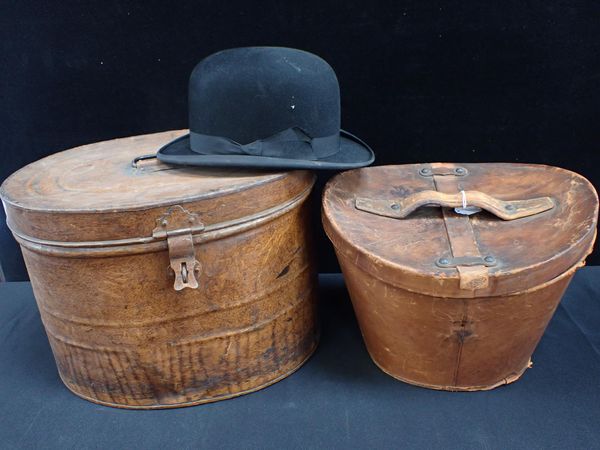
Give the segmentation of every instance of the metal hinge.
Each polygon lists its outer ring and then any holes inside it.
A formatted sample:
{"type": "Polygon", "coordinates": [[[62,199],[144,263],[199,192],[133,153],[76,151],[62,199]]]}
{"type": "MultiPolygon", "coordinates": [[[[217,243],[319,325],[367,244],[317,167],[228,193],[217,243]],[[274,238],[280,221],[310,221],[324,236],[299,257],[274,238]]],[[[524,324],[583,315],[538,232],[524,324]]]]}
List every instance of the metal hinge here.
{"type": "Polygon", "coordinates": [[[154,238],[166,238],[168,246],[170,263],[170,267],[175,274],[174,289],[178,291],[187,288],[197,289],[199,285],[196,277],[199,273],[201,269],[200,262],[196,260],[193,239],[193,233],[204,230],[204,224],[199,221],[197,214],[188,211],[178,204],[169,208],[167,212],[157,220],[158,225],[152,232],[154,238]]]}
{"type": "Polygon", "coordinates": [[[468,175],[468,170],[463,167],[458,167],[450,166],[452,167],[444,166],[439,166],[435,167],[424,167],[419,170],[419,175],[425,177],[442,176],[455,175],[453,176],[463,177],[468,175]]]}
{"type": "Polygon", "coordinates": [[[497,265],[497,260],[493,256],[489,255],[484,257],[478,256],[447,257],[439,258],[436,262],[436,266],[443,268],[455,268],[459,266],[464,266],[468,267],[473,266],[480,266],[493,267],[497,265]]]}

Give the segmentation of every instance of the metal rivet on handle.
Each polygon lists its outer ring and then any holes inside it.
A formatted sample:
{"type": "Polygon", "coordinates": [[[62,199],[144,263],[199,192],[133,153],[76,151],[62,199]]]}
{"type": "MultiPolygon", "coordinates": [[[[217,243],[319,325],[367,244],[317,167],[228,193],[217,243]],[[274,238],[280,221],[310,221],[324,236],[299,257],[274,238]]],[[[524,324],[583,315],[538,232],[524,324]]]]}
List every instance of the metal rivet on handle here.
{"type": "Polygon", "coordinates": [[[400,207],[400,205],[396,203],[394,203],[390,205],[391,209],[398,210],[400,207]]]}
{"type": "Polygon", "coordinates": [[[447,265],[449,264],[449,260],[446,258],[440,258],[438,261],[439,264],[442,265],[447,265]]]}
{"type": "Polygon", "coordinates": [[[484,261],[491,264],[491,263],[495,263],[496,261],[494,257],[492,256],[486,256],[484,259],[484,261]]]}
{"type": "Polygon", "coordinates": [[[423,168],[418,172],[422,175],[430,175],[432,172],[430,168],[423,168]]]}
{"type": "Polygon", "coordinates": [[[508,205],[505,205],[505,209],[509,211],[511,211],[515,209],[514,205],[510,204],[506,204],[508,205]]]}
{"type": "Polygon", "coordinates": [[[455,169],[455,173],[461,175],[465,174],[466,172],[465,168],[459,167],[455,169]]]}

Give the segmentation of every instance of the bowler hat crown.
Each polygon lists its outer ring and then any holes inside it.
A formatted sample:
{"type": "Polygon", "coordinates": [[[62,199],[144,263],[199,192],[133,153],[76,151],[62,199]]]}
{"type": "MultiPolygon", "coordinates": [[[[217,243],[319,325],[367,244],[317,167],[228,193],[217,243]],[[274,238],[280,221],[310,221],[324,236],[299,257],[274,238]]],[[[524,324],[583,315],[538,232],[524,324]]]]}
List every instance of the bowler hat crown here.
{"type": "Polygon", "coordinates": [[[301,50],[272,47],[251,47],[226,50],[207,57],[194,68],[189,81],[189,127],[191,132],[214,136],[223,136],[243,144],[267,137],[292,127],[299,127],[312,137],[330,136],[340,131],[340,97],[337,77],[329,64],[317,56],[301,50]]]}
{"type": "Polygon", "coordinates": [[[340,129],[340,91],[337,77],[329,64],[314,54],[296,49],[276,47],[249,47],[221,51],[204,59],[194,68],[189,81],[189,123],[190,133],[162,147],[156,156],[165,163],[205,166],[230,166],[259,168],[320,169],[338,169],[362,167],[370,164],[374,158],[372,150],[358,138],[340,129]]]}

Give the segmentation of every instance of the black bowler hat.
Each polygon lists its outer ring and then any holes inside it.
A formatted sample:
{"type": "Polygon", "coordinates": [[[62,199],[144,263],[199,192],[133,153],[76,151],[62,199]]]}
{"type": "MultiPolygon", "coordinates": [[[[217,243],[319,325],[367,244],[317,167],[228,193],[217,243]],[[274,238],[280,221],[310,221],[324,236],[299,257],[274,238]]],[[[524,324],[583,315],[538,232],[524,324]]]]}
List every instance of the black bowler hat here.
{"type": "Polygon", "coordinates": [[[362,140],[340,129],[340,98],[338,82],[334,71],[324,60],[313,54],[296,49],[273,47],[249,47],[221,51],[202,60],[193,70],[189,84],[189,123],[190,133],[167,144],[158,151],[157,158],[165,163],[195,166],[308,169],[346,169],[367,166],[374,161],[374,153],[362,140]]]}

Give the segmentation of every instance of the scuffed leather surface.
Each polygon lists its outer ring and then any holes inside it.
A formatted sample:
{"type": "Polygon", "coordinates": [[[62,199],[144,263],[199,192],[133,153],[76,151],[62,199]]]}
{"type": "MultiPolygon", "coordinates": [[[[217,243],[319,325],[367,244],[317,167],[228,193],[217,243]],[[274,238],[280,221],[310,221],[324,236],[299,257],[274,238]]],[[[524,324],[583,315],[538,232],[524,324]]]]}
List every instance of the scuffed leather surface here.
{"type": "Polygon", "coordinates": [[[428,390],[397,381],[379,371],[368,356],[356,324],[348,297],[339,274],[320,277],[323,328],[321,344],[314,356],[294,375],[262,391],[227,401],[176,410],[148,411],[124,411],[88,403],[68,392],[59,379],[29,284],[25,283],[0,283],[0,447],[5,448],[201,448],[459,448],[463,449],[540,448],[598,448],[600,440],[600,267],[588,267],[578,271],[533,356],[533,368],[527,371],[519,382],[486,392],[458,393],[428,390]]]}

